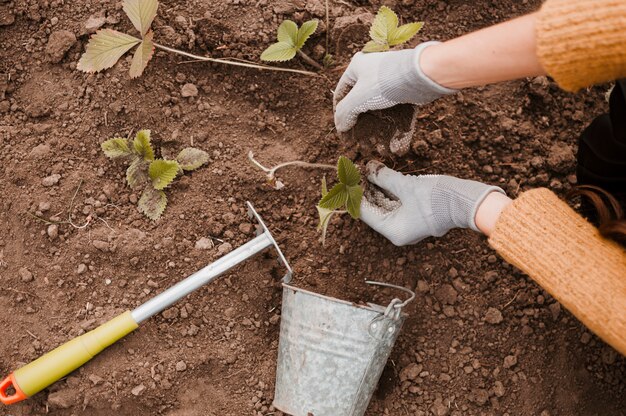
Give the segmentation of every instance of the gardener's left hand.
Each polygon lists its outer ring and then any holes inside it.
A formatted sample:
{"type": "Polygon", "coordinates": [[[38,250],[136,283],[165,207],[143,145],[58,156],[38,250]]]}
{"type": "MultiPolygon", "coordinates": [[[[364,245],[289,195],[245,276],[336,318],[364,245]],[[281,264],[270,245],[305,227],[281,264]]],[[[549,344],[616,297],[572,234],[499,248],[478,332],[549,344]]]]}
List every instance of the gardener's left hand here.
{"type": "Polygon", "coordinates": [[[425,42],[412,49],[374,53],[358,53],[353,57],[351,62],[339,81],[334,92],[335,124],[338,132],[344,132],[350,130],[355,124],[360,113],[388,108],[400,104],[412,104],[419,105],[428,103],[444,95],[456,92],[456,90],[446,88],[433,81],[424,74],[419,65],[419,61],[422,51],[428,47],[439,42],[425,42]]]}

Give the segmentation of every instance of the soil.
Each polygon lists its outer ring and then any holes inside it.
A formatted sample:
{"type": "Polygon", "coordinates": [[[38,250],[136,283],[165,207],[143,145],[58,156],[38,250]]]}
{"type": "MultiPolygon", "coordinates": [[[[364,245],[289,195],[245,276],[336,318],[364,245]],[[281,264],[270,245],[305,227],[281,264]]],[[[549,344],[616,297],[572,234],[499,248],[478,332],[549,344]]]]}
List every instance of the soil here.
{"type": "MultiPolygon", "coordinates": [[[[334,133],[331,92],[350,56],[366,42],[367,24],[380,2],[330,1],[331,47],[336,65],[317,78],[194,62],[159,51],[140,79],[128,79],[129,57],[103,73],[89,76],[74,69],[87,41],[85,22],[106,16],[105,27],[132,31],[119,2],[83,1],[0,1],[0,282],[0,329],[0,373],[6,374],[121,312],[134,307],[253,237],[244,202],[252,201],[269,226],[294,269],[294,284],[351,299],[365,299],[384,305],[396,294],[394,290],[366,287],[366,278],[416,289],[417,295],[367,415],[515,415],[614,416],[626,414],[626,359],[598,339],[531,280],[496,256],[481,235],[460,230],[408,247],[395,247],[361,223],[346,217],[333,219],[324,248],[318,241],[316,209],[322,172],[291,167],[278,173],[286,187],[275,191],[246,159],[249,149],[266,165],[297,159],[332,164],[342,153],[362,166],[373,156],[406,173],[445,173],[501,185],[512,197],[531,187],[545,186],[563,195],[574,183],[576,138],[592,118],[606,111],[606,85],[590,88],[575,95],[564,93],[551,80],[541,77],[465,91],[417,109],[417,127],[409,154],[400,157],[376,150],[377,144],[334,133]],[[145,219],[136,208],[137,195],[124,184],[124,167],[105,158],[98,145],[109,137],[129,135],[141,128],[151,128],[159,154],[169,155],[191,144],[211,153],[209,165],[178,179],[168,192],[169,204],[158,224],[145,219]],[[198,89],[198,96],[181,97],[182,86],[191,83],[198,89]],[[48,225],[34,216],[61,223],[48,225]]],[[[272,404],[280,317],[282,269],[271,251],[252,259],[150,321],[73,374],[25,402],[0,409],[0,415],[280,415],[272,404]]],[[[157,42],[198,53],[255,60],[272,40],[280,20],[324,18],[324,4],[318,0],[196,1],[164,0],[153,26],[157,42]]],[[[413,42],[448,38],[537,9],[540,1],[386,0],[406,21],[423,20],[427,25],[413,42]]],[[[326,45],[324,22],[307,47],[307,53],[321,61],[326,45]]],[[[311,70],[297,59],[288,66],[311,70]]]]}

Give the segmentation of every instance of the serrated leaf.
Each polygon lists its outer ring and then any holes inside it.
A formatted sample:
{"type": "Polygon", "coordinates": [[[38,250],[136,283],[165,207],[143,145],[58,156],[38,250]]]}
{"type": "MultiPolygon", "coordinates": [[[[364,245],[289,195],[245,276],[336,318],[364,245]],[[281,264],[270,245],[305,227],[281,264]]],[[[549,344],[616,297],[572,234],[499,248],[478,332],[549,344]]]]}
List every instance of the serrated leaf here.
{"type": "Polygon", "coordinates": [[[123,9],[135,27],[141,34],[143,36],[147,33],[157,13],[158,4],[158,0],[124,0],[123,5],[123,9]]]}
{"type": "Polygon", "coordinates": [[[318,232],[321,231],[321,237],[320,239],[323,246],[325,243],[325,239],[328,226],[333,215],[336,211],[323,208],[318,205],[316,208],[318,212],[319,218],[319,222],[317,228],[318,232]]]}
{"type": "Polygon", "coordinates": [[[352,218],[356,219],[360,218],[360,207],[363,196],[363,190],[360,185],[356,185],[348,187],[348,199],[346,203],[346,209],[352,218]]]}
{"type": "Polygon", "coordinates": [[[152,41],[153,36],[153,32],[149,31],[145,36],[143,40],[140,45],[136,48],[131,64],[129,72],[131,78],[135,78],[140,77],[153,55],[155,50],[154,45],[152,41]]]}
{"type": "Polygon", "coordinates": [[[151,145],[150,138],[150,130],[145,129],[137,132],[136,136],[133,142],[133,146],[135,153],[145,160],[150,161],[154,160],[154,152],[151,145]]]}
{"type": "Polygon", "coordinates": [[[277,31],[277,40],[280,42],[284,42],[290,44],[291,46],[295,46],[297,42],[298,34],[298,27],[296,23],[290,20],[284,20],[279,27],[277,31]]]}
{"type": "Polygon", "coordinates": [[[141,42],[141,40],[129,35],[110,29],[98,30],[90,39],[87,45],[85,52],[81,57],[77,65],[77,69],[88,73],[97,72],[112,67],[118,61],[120,57],[134,46],[141,42]]]}
{"type": "Polygon", "coordinates": [[[262,53],[260,58],[264,61],[275,62],[282,62],[287,61],[291,59],[296,55],[297,49],[292,45],[288,43],[284,42],[278,42],[271,45],[262,53]]]}
{"type": "Polygon", "coordinates": [[[398,17],[388,6],[382,6],[379,10],[374,20],[370,29],[370,35],[371,39],[380,43],[387,43],[389,34],[390,32],[398,27],[398,17]]]}
{"type": "Polygon", "coordinates": [[[416,23],[411,23],[405,24],[395,29],[391,30],[388,36],[388,45],[393,46],[399,45],[408,41],[416,35],[420,31],[424,24],[423,22],[418,22],[416,23]]]}
{"type": "Polygon", "coordinates": [[[348,199],[348,190],[345,184],[341,183],[337,183],[325,196],[323,196],[318,205],[323,208],[334,210],[343,207],[346,203],[348,199]]]}
{"type": "Polygon", "coordinates": [[[317,19],[314,19],[303,23],[301,27],[297,30],[297,37],[295,45],[298,50],[302,48],[310,36],[315,32],[317,28],[319,23],[317,19]]]}
{"type": "Polygon", "coordinates": [[[101,147],[106,156],[113,159],[123,157],[127,157],[132,155],[132,151],[131,151],[125,138],[112,138],[107,140],[101,144],[101,147]]]}
{"type": "Polygon", "coordinates": [[[329,193],[328,192],[326,178],[327,177],[323,176],[321,186],[321,191],[322,197],[327,196],[325,195],[329,193]]]}
{"type": "Polygon", "coordinates": [[[341,155],[338,160],[337,169],[337,173],[339,181],[344,184],[350,187],[359,184],[361,177],[359,169],[356,166],[351,160],[341,155]]]}
{"type": "Polygon", "coordinates": [[[387,43],[381,44],[374,41],[368,41],[362,50],[364,52],[381,52],[389,50],[389,46],[387,43]]]}
{"type": "Polygon", "coordinates": [[[154,189],[150,184],[144,190],[138,202],[138,206],[139,210],[152,220],[158,220],[166,208],[167,200],[165,193],[161,190],[154,189]]]}
{"type": "Polygon", "coordinates": [[[142,158],[136,157],[132,162],[127,169],[126,174],[126,179],[128,184],[132,189],[136,189],[145,185],[146,182],[148,182],[148,165],[142,158]]]}
{"type": "Polygon", "coordinates": [[[176,158],[180,166],[184,170],[191,171],[198,168],[202,165],[208,162],[209,157],[208,153],[200,149],[191,147],[183,149],[176,158]]]}
{"type": "Polygon", "coordinates": [[[179,171],[180,167],[177,161],[173,160],[168,160],[158,159],[151,162],[148,171],[149,176],[155,189],[161,190],[171,184],[179,171]]]}

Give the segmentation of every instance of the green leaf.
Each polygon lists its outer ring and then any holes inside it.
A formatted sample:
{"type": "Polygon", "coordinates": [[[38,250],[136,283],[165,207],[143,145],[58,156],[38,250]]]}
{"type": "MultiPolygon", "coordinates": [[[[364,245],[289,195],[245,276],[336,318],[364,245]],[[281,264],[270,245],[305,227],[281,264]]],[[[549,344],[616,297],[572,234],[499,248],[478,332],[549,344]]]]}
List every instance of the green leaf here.
{"type": "Polygon", "coordinates": [[[288,43],[284,42],[279,42],[271,45],[262,53],[260,58],[264,61],[275,62],[282,62],[287,61],[291,59],[296,55],[297,49],[292,45],[288,43]]]}
{"type": "Polygon", "coordinates": [[[420,31],[424,24],[423,22],[418,22],[416,23],[411,23],[405,24],[395,29],[391,30],[388,36],[388,45],[393,46],[399,45],[408,41],[416,35],[420,31]]]}
{"type": "Polygon", "coordinates": [[[133,146],[135,153],[145,160],[150,161],[154,160],[154,152],[151,145],[150,138],[150,130],[145,129],[137,132],[136,136],[133,142],[133,146]]]}
{"type": "Polygon", "coordinates": [[[360,216],[360,207],[363,196],[363,190],[360,185],[356,185],[348,187],[348,199],[346,205],[346,209],[353,219],[358,219],[360,216]]]}
{"type": "Polygon", "coordinates": [[[350,187],[359,184],[361,177],[359,169],[357,168],[351,160],[343,156],[338,159],[337,170],[338,178],[340,182],[350,187]]]}
{"type": "Polygon", "coordinates": [[[125,138],[112,138],[107,140],[101,144],[101,147],[104,152],[106,156],[113,159],[123,157],[127,157],[132,155],[132,151],[131,151],[125,138]]]}
{"type": "Polygon", "coordinates": [[[382,6],[379,10],[374,20],[370,29],[370,35],[371,39],[380,43],[387,43],[390,32],[398,27],[398,17],[388,6],[382,6]]]}
{"type": "Polygon", "coordinates": [[[127,169],[126,174],[126,179],[128,184],[132,189],[136,189],[145,185],[146,182],[148,182],[148,164],[142,158],[136,157],[132,162],[127,169]]]}
{"type": "Polygon", "coordinates": [[[374,41],[368,41],[362,50],[362,51],[367,53],[372,52],[381,52],[389,50],[389,46],[386,42],[383,44],[378,43],[374,41]]]}
{"type": "Polygon", "coordinates": [[[343,207],[346,203],[348,199],[348,190],[345,184],[341,183],[337,183],[325,196],[323,196],[318,205],[323,208],[334,210],[343,207]]]}
{"type": "Polygon", "coordinates": [[[328,192],[326,178],[327,177],[323,176],[321,186],[321,191],[322,197],[327,196],[325,195],[329,193],[328,192]]]}
{"type": "Polygon", "coordinates": [[[325,239],[328,226],[332,217],[337,211],[324,208],[316,206],[318,212],[319,218],[319,222],[317,228],[318,232],[321,231],[321,237],[320,239],[323,246],[325,243],[325,239]]]}
{"type": "Polygon", "coordinates": [[[315,32],[317,28],[319,23],[317,19],[313,19],[302,24],[302,26],[298,29],[297,34],[297,39],[295,45],[298,50],[302,48],[310,36],[315,32]]]}
{"type": "Polygon", "coordinates": [[[124,0],[123,5],[123,9],[137,30],[144,36],[149,30],[153,20],[157,14],[158,2],[157,0],[124,0]]]}
{"type": "Polygon", "coordinates": [[[183,149],[176,158],[180,166],[184,170],[191,171],[197,169],[202,165],[208,162],[209,157],[208,153],[202,150],[192,147],[183,149]]]}
{"type": "Polygon", "coordinates": [[[180,166],[176,160],[168,160],[158,159],[151,162],[148,171],[149,176],[155,189],[161,190],[170,185],[180,170],[180,166]]]}
{"type": "Polygon", "coordinates": [[[284,42],[290,44],[291,46],[295,46],[297,42],[298,32],[298,27],[296,23],[290,20],[284,20],[279,27],[277,31],[277,40],[280,42],[284,42]]]}
{"type": "Polygon", "coordinates": [[[154,189],[150,184],[144,190],[138,202],[139,210],[152,220],[158,220],[167,206],[167,199],[165,193],[161,190],[154,189]]]}
{"type": "Polygon", "coordinates": [[[87,45],[85,53],[81,57],[77,65],[77,69],[90,73],[97,72],[111,67],[116,64],[120,57],[134,46],[141,42],[141,40],[129,35],[110,29],[98,30],[90,39],[87,45]]]}
{"type": "Polygon", "coordinates": [[[153,32],[149,31],[145,36],[143,40],[140,45],[136,49],[132,61],[129,72],[131,78],[136,78],[141,76],[148,63],[152,57],[155,49],[152,40],[153,36],[153,32]]]}

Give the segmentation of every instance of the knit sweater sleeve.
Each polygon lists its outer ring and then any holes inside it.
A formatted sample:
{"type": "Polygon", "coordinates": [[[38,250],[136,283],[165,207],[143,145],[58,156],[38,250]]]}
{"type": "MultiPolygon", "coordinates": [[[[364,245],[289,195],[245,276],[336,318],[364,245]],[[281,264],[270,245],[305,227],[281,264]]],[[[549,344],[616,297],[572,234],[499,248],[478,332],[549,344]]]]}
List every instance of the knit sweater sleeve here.
{"type": "Polygon", "coordinates": [[[596,228],[580,216],[548,189],[538,188],[524,193],[503,211],[489,240],[490,245],[507,261],[525,272],[589,328],[618,351],[626,356],[626,251],[617,244],[602,237],[596,228]]]}
{"type": "Polygon", "coordinates": [[[541,63],[546,72],[554,78],[563,89],[570,91],[576,91],[584,87],[599,83],[626,77],[626,0],[546,0],[539,13],[537,24],[537,52],[541,63]]]}

